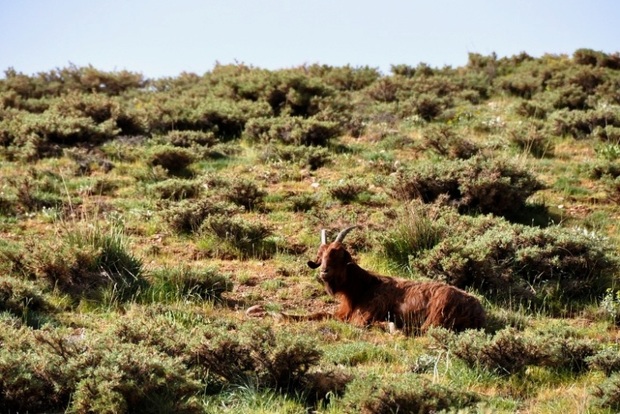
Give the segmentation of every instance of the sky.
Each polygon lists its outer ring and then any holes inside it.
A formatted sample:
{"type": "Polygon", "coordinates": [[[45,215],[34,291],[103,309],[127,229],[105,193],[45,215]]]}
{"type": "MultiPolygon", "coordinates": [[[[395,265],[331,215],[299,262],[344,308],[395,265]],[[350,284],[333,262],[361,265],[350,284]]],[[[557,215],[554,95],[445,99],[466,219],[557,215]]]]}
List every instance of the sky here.
{"type": "Polygon", "coordinates": [[[422,62],[434,67],[466,65],[469,52],[504,57],[524,52],[536,58],[545,54],[572,54],[576,49],[585,48],[611,53],[620,52],[620,1],[616,0],[374,0],[96,0],[0,0],[0,78],[8,68],[30,75],[72,65],[93,67],[106,71],[126,70],[143,74],[147,78],[175,77],[184,72],[203,74],[218,64],[240,63],[267,69],[280,69],[315,63],[336,66],[371,66],[389,75],[391,65],[404,64],[415,66],[422,62]]]}

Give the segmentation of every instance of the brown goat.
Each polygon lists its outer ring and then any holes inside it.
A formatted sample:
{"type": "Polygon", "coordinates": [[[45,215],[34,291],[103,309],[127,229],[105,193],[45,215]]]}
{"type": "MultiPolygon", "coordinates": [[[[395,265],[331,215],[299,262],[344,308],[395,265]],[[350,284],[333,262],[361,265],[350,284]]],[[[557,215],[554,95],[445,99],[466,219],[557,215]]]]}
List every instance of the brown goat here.
{"type": "Polygon", "coordinates": [[[316,261],[308,261],[308,266],[313,269],[320,268],[320,278],[329,294],[336,296],[339,300],[339,306],[334,316],[338,319],[362,326],[368,325],[374,322],[393,322],[395,326],[408,334],[414,334],[425,331],[432,326],[443,327],[457,331],[483,328],[486,320],[484,309],[478,299],[464,291],[448,284],[437,282],[420,282],[378,275],[365,270],[357,265],[342,243],[346,235],[357,225],[341,230],[333,243],[327,244],[324,229],[321,233],[321,242],[316,261]]]}

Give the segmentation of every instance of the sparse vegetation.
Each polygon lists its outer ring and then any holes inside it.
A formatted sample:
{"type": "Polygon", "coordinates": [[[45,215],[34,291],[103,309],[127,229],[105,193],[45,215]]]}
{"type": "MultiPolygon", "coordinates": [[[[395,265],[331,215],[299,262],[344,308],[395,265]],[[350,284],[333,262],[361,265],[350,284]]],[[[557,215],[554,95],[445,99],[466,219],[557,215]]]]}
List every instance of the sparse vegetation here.
{"type": "Polygon", "coordinates": [[[619,350],[620,214],[620,56],[581,48],[570,55],[497,57],[472,53],[461,68],[395,65],[387,76],[370,67],[313,65],[270,71],[241,64],[219,65],[201,75],[186,73],[166,79],[147,79],[136,73],[72,66],[30,76],[8,68],[0,80],[0,407],[8,412],[152,412],[156,413],[255,412],[385,413],[396,412],[551,412],[607,414],[620,410],[619,350]],[[345,243],[363,269],[419,280],[438,279],[467,290],[484,304],[488,322],[484,330],[459,333],[436,329],[415,338],[389,333],[389,326],[359,327],[333,320],[291,322],[269,312],[300,314],[334,311],[335,304],[305,264],[317,247],[320,228],[333,232],[353,224],[361,226],[345,243]],[[254,304],[264,311],[262,318],[252,318],[243,312],[254,304]]]}

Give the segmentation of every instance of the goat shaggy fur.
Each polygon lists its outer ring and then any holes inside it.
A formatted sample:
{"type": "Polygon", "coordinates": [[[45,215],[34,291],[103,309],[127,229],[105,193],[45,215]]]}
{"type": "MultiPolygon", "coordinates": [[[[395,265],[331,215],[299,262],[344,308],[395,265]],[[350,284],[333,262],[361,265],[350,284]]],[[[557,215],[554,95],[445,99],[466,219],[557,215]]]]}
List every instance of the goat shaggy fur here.
{"type": "Polygon", "coordinates": [[[308,261],[308,266],[314,269],[320,268],[320,278],[327,292],[339,299],[339,306],[334,315],[338,319],[358,325],[364,326],[377,322],[393,322],[395,326],[408,334],[416,334],[422,332],[433,326],[459,331],[484,327],[486,320],[485,311],[477,298],[462,290],[448,284],[437,282],[421,282],[378,275],[363,269],[357,265],[342,243],[343,239],[354,226],[341,231],[334,242],[327,244],[325,240],[325,233],[322,231],[322,243],[319,248],[316,261],[308,261]]]}

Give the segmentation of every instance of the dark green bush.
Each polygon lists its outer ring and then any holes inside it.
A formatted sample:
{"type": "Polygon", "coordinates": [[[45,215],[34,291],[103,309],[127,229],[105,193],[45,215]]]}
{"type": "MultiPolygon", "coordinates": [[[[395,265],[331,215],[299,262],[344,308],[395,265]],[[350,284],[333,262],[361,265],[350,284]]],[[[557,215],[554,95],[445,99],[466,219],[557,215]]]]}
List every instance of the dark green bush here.
{"type": "Polygon", "coordinates": [[[594,162],[590,167],[590,176],[595,179],[599,180],[605,178],[609,178],[614,179],[620,176],[620,162],[594,162]]]}
{"type": "Polygon", "coordinates": [[[35,172],[30,176],[26,176],[14,179],[8,179],[9,183],[14,187],[16,200],[13,206],[20,212],[30,212],[39,211],[46,208],[58,208],[63,206],[69,200],[61,195],[61,179],[52,173],[44,174],[39,174],[35,172]]]}
{"type": "Polygon", "coordinates": [[[610,285],[612,276],[619,268],[618,258],[606,241],[592,233],[552,226],[544,229],[508,223],[501,218],[454,216],[449,221],[451,227],[443,227],[449,230],[439,243],[413,260],[410,265],[423,275],[444,281],[462,288],[471,287],[486,292],[489,299],[502,301],[523,302],[546,307],[551,310],[566,306],[577,307],[581,302],[600,296],[610,285]]]}
{"type": "Polygon", "coordinates": [[[451,159],[468,159],[480,152],[480,148],[472,142],[466,139],[457,136],[453,129],[443,125],[438,126],[432,125],[423,131],[421,146],[424,149],[429,150],[443,157],[451,159]]]}
{"type": "Polygon", "coordinates": [[[609,55],[603,52],[591,50],[593,49],[579,48],[573,54],[573,61],[578,64],[592,66],[604,67],[617,70],[620,69],[620,55],[616,53],[609,55]]]}
{"type": "Polygon", "coordinates": [[[82,376],[76,385],[71,405],[72,410],[78,413],[105,412],[143,412],[164,413],[168,412],[197,413],[201,411],[195,396],[201,389],[199,381],[177,360],[163,355],[151,348],[130,344],[115,344],[113,351],[106,347],[89,358],[98,360],[82,376]]]}
{"type": "Polygon", "coordinates": [[[230,99],[225,99],[211,95],[203,96],[195,96],[191,94],[171,95],[167,93],[161,93],[153,96],[150,108],[147,114],[147,122],[151,133],[164,134],[170,131],[201,131],[213,134],[218,140],[225,141],[240,137],[248,120],[254,117],[272,115],[268,105],[257,102],[242,101],[236,102],[230,99]]]}
{"type": "Polygon", "coordinates": [[[472,367],[478,367],[501,376],[523,373],[528,366],[540,366],[556,370],[567,370],[577,373],[587,370],[587,361],[595,354],[596,346],[593,341],[581,338],[564,328],[546,332],[537,332],[532,335],[527,335],[512,328],[507,328],[490,335],[480,331],[468,331],[459,335],[444,329],[435,329],[430,333],[437,342],[472,367]]]}
{"type": "MultiPolygon", "coordinates": [[[[57,348],[60,352],[50,352],[49,348],[37,342],[31,329],[23,327],[16,328],[6,324],[2,321],[0,327],[0,339],[3,345],[0,349],[0,405],[6,412],[45,412],[63,410],[67,408],[76,379],[71,377],[73,373],[71,368],[67,366],[67,359],[79,352],[79,348],[68,344],[62,348],[57,348]]],[[[40,336],[50,336],[45,332],[40,332],[40,336]]]]}
{"type": "Polygon", "coordinates": [[[402,103],[403,107],[402,111],[405,116],[417,115],[426,121],[431,121],[440,116],[444,110],[452,106],[452,102],[447,97],[438,97],[429,93],[423,93],[413,97],[402,103]]]}
{"type": "Polygon", "coordinates": [[[520,97],[528,100],[541,91],[542,87],[543,79],[531,73],[518,73],[520,74],[515,74],[501,78],[497,82],[497,84],[501,90],[505,91],[511,95],[520,97]]]}
{"type": "Polygon", "coordinates": [[[436,330],[431,333],[436,340],[456,356],[464,361],[471,367],[478,367],[501,376],[522,373],[526,367],[538,361],[539,348],[531,340],[524,337],[513,329],[505,329],[492,336],[480,331],[470,330],[458,335],[440,330],[436,330]]]}
{"type": "Polygon", "coordinates": [[[118,132],[114,122],[108,121],[98,124],[90,117],[58,113],[56,109],[50,109],[44,113],[38,114],[21,112],[13,114],[0,120],[0,130],[2,134],[1,140],[4,144],[6,155],[10,158],[33,160],[60,154],[60,146],[86,142],[96,144],[115,137],[118,132]]]}
{"type": "Polygon", "coordinates": [[[203,199],[196,201],[185,201],[175,204],[163,211],[163,216],[170,226],[173,231],[180,234],[188,234],[198,231],[205,219],[214,215],[233,215],[242,211],[241,209],[227,203],[215,201],[208,199],[203,199]]]}
{"type": "Polygon", "coordinates": [[[333,90],[323,80],[308,75],[316,71],[317,67],[304,67],[274,71],[253,68],[243,65],[217,65],[209,76],[212,81],[216,81],[226,88],[225,95],[230,97],[268,105],[271,111],[269,115],[282,116],[289,115],[293,116],[308,117],[316,114],[319,110],[319,104],[326,98],[332,95],[333,90]]]}
{"type": "Polygon", "coordinates": [[[101,412],[151,412],[155,413],[176,412],[199,412],[196,396],[202,391],[199,380],[180,361],[142,344],[120,343],[113,337],[90,330],[84,336],[85,328],[74,329],[50,328],[34,331],[29,329],[8,327],[4,325],[0,337],[4,346],[0,350],[0,406],[11,412],[51,412],[67,410],[78,413],[101,412]]]}
{"type": "Polygon", "coordinates": [[[15,198],[2,195],[0,195],[0,216],[7,216],[7,217],[16,215],[18,212],[18,207],[15,198]]]}
{"type": "Polygon", "coordinates": [[[608,142],[611,145],[620,145],[620,127],[611,125],[607,125],[603,127],[599,126],[595,127],[592,133],[593,136],[604,142],[608,142]]]}
{"type": "Polygon", "coordinates": [[[537,365],[547,367],[551,369],[561,369],[576,373],[581,373],[587,370],[591,363],[591,358],[596,355],[599,348],[599,344],[593,340],[585,338],[569,327],[561,327],[551,326],[538,333],[534,340],[539,349],[538,356],[537,365]]]}
{"type": "Polygon", "coordinates": [[[190,148],[195,146],[206,147],[211,147],[218,143],[218,140],[213,131],[204,132],[206,131],[178,130],[172,130],[167,132],[167,134],[157,138],[163,145],[168,144],[177,147],[190,148]]]}
{"type": "Polygon", "coordinates": [[[543,120],[547,118],[547,116],[553,109],[550,105],[543,101],[535,100],[531,100],[527,101],[523,100],[517,105],[515,109],[516,113],[522,116],[530,118],[543,120]]]}
{"type": "Polygon", "coordinates": [[[142,122],[138,115],[127,112],[117,100],[101,94],[68,93],[51,100],[49,106],[40,112],[10,111],[5,113],[0,122],[0,140],[7,146],[10,154],[20,158],[35,159],[58,154],[60,146],[69,146],[85,144],[98,145],[121,134],[134,134],[143,133],[144,129],[142,122]]]}
{"type": "Polygon", "coordinates": [[[543,188],[543,184],[528,172],[512,164],[502,160],[489,160],[479,157],[475,157],[470,159],[420,164],[409,169],[395,178],[391,186],[394,194],[397,198],[404,200],[419,199],[426,203],[432,203],[441,196],[446,197],[448,202],[454,205],[462,212],[492,213],[496,215],[511,217],[517,216],[524,208],[527,198],[537,191],[543,188]]]}
{"type": "Polygon", "coordinates": [[[267,329],[254,329],[251,335],[247,336],[204,338],[203,342],[193,351],[196,363],[205,374],[209,374],[210,381],[216,381],[223,385],[228,384],[241,384],[249,382],[262,389],[269,388],[279,391],[292,393],[302,391],[308,382],[308,373],[320,360],[321,352],[309,343],[298,339],[293,336],[276,337],[272,331],[267,329]]]}
{"type": "Polygon", "coordinates": [[[522,151],[531,155],[537,158],[549,157],[553,156],[554,150],[554,145],[549,136],[547,136],[542,128],[532,124],[527,125],[521,125],[507,130],[508,140],[522,151]]]}
{"type": "Polygon", "coordinates": [[[195,161],[195,153],[189,149],[176,147],[165,145],[158,145],[149,149],[145,160],[147,164],[152,167],[158,166],[164,168],[169,173],[173,175],[182,175],[186,174],[188,166],[195,161]]]}
{"type": "Polygon", "coordinates": [[[319,78],[328,85],[340,91],[358,91],[368,86],[380,78],[381,75],[378,69],[366,66],[354,67],[347,65],[341,67],[337,67],[326,65],[313,64],[308,67],[303,67],[311,74],[319,78]]]}
{"type": "Polygon", "coordinates": [[[336,137],[340,133],[340,129],[337,123],[326,121],[322,121],[315,118],[283,117],[277,118],[254,118],[247,122],[245,129],[245,134],[250,140],[265,143],[274,142],[278,142],[289,145],[322,146],[326,146],[332,138],[336,137]]]}
{"type": "Polygon", "coordinates": [[[371,99],[381,102],[392,102],[397,100],[397,93],[399,89],[404,85],[395,78],[385,77],[379,79],[367,87],[365,91],[371,99]]]}
{"type": "Polygon", "coordinates": [[[416,375],[402,373],[387,379],[377,379],[372,376],[359,378],[352,381],[348,388],[343,400],[345,412],[357,412],[366,414],[410,413],[452,412],[472,406],[479,401],[480,397],[473,393],[457,391],[447,387],[435,384],[416,375]]]}
{"type": "Polygon", "coordinates": [[[237,179],[230,184],[230,186],[224,195],[225,199],[230,202],[243,207],[249,211],[260,209],[264,207],[264,197],[268,194],[263,190],[261,189],[252,181],[244,179],[237,179]]]}
{"type": "Polygon", "coordinates": [[[588,137],[600,128],[615,127],[620,127],[620,107],[614,106],[603,106],[599,108],[582,111],[575,110],[571,111],[563,110],[557,111],[550,117],[553,127],[553,132],[558,135],[568,135],[578,139],[582,139],[588,137]]]}
{"type": "Polygon", "coordinates": [[[269,257],[275,253],[275,243],[267,238],[273,234],[267,226],[262,223],[252,223],[240,218],[231,218],[223,216],[211,216],[202,224],[201,229],[202,234],[210,238],[214,238],[217,242],[213,248],[218,251],[214,253],[225,256],[230,254],[241,258],[254,257],[258,258],[269,257]]]}
{"type": "Polygon", "coordinates": [[[327,148],[321,147],[311,147],[287,145],[283,146],[270,144],[266,147],[261,155],[261,159],[267,162],[274,163],[278,163],[282,162],[293,163],[311,170],[315,170],[331,162],[331,154],[327,148]]]}
{"type": "Polygon", "coordinates": [[[368,184],[358,179],[348,179],[346,180],[341,180],[329,187],[329,192],[332,197],[344,204],[349,204],[358,200],[362,193],[366,192],[368,188],[368,184]]]}
{"type": "Polygon", "coordinates": [[[620,372],[620,353],[617,346],[610,346],[602,349],[593,355],[586,358],[586,362],[590,368],[602,371],[608,376],[610,376],[614,373],[620,372]]]}
{"type": "Polygon", "coordinates": [[[616,411],[620,410],[620,374],[614,374],[603,382],[595,387],[591,394],[595,397],[595,404],[601,407],[616,411]]]}
{"type": "Polygon", "coordinates": [[[148,187],[148,191],[160,199],[164,199],[177,201],[186,199],[199,197],[202,188],[199,182],[191,180],[181,179],[170,179],[153,184],[148,187]]]}
{"type": "MultiPolygon", "coordinates": [[[[32,326],[37,326],[40,319],[47,313],[52,311],[53,307],[45,298],[42,289],[34,283],[16,277],[5,275],[0,283],[0,312],[8,312],[12,315],[20,319],[25,323],[32,326]]],[[[3,252],[0,250],[0,258],[3,258],[3,252]]]]}
{"type": "Polygon", "coordinates": [[[311,194],[300,194],[298,195],[294,195],[287,198],[290,203],[289,209],[295,212],[306,212],[311,210],[316,207],[319,203],[317,197],[311,194]]]}
{"type": "Polygon", "coordinates": [[[394,75],[403,76],[409,78],[413,77],[415,75],[415,71],[416,71],[415,67],[405,64],[395,64],[397,65],[392,65],[390,66],[390,70],[394,75]]]}

